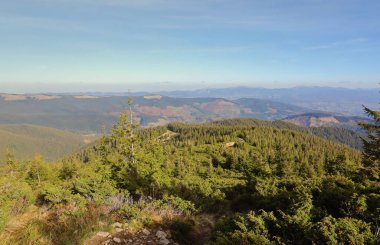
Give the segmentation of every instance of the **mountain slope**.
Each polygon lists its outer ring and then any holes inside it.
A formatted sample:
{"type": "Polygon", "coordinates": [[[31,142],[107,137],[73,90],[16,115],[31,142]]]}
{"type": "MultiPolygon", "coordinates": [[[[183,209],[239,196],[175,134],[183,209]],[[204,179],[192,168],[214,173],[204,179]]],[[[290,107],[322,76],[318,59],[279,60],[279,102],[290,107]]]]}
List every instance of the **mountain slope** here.
{"type": "Polygon", "coordinates": [[[362,117],[346,116],[337,115],[329,113],[306,113],[302,114],[289,116],[282,120],[301,126],[312,127],[340,127],[350,129],[354,131],[358,131],[359,129],[358,122],[369,122],[370,120],[366,118],[362,117]]]}
{"type": "Polygon", "coordinates": [[[280,120],[281,121],[269,121],[253,119],[232,119],[230,120],[225,120],[213,122],[213,124],[217,125],[234,126],[241,125],[239,126],[260,127],[271,127],[288,130],[315,135],[321,138],[329,140],[349,146],[355,149],[362,150],[362,141],[361,137],[365,137],[361,133],[355,132],[348,129],[336,127],[309,127],[299,126],[292,123],[280,120]]]}
{"type": "Polygon", "coordinates": [[[36,125],[0,125],[0,159],[3,159],[7,149],[13,150],[17,159],[30,159],[37,153],[38,153],[48,160],[54,160],[60,158],[77,150],[84,146],[86,142],[90,142],[92,140],[90,136],[86,137],[77,133],[55,129],[36,125]]]}

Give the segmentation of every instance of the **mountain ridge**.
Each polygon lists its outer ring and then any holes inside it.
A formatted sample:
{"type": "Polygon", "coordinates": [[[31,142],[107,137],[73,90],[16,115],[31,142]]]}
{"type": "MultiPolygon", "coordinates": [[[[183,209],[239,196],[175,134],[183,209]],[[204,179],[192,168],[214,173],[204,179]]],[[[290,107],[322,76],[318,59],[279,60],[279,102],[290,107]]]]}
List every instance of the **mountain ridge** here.
{"type": "MultiPolygon", "coordinates": [[[[4,99],[4,95],[0,101],[0,124],[24,123],[42,125],[50,127],[69,130],[93,132],[102,132],[104,127],[109,128],[116,120],[120,113],[128,107],[128,98],[123,96],[105,97],[86,96],[82,95],[70,96],[67,95],[60,97],[53,95],[55,97],[41,96],[34,95],[33,97],[25,96],[7,96],[8,100],[4,99]]],[[[133,110],[135,113],[135,117],[143,126],[160,125],[175,121],[196,122],[204,122],[218,120],[226,118],[247,117],[276,120],[288,116],[310,111],[309,109],[283,103],[251,98],[252,99],[231,100],[220,98],[178,98],[163,96],[146,95],[142,96],[133,97],[133,110]]]]}

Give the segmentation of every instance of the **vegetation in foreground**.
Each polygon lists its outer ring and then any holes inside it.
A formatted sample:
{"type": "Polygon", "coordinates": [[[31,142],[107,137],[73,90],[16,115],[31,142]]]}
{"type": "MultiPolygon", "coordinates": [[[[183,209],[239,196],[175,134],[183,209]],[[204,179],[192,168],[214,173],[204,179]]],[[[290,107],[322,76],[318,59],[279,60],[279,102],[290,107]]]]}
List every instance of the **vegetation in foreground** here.
{"type": "Polygon", "coordinates": [[[126,223],[131,235],[147,227],[163,226],[172,231],[173,239],[182,244],[379,244],[380,203],[379,165],[380,161],[380,113],[366,109],[367,113],[374,119],[375,123],[362,125],[368,134],[363,153],[348,147],[302,132],[277,127],[251,125],[232,121],[201,125],[171,124],[167,126],[140,130],[123,113],[108,137],[104,136],[92,147],[57,164],[47,165],[41,157],[28,161],[16,161],[10,152],[0,171],[0,240],[5,244],[84,244],[99,231],[113,231],[111,224],[115,222],[126,223]]]}

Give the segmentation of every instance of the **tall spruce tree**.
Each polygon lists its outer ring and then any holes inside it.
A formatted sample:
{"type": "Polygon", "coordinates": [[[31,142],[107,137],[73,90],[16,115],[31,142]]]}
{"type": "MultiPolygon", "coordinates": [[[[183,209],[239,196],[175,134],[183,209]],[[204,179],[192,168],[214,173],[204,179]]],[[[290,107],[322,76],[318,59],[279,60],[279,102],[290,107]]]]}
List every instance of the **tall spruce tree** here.
{"type": "Polygon", "coordinates": [[[366,131],[367,135],[367,139],[363,139],[363,144],[364,148],[363,155],[363,159],[362,161],[366,177],[372,180],[379,180],[380,164],[380,111],[372,110],[364,106],[364,110],[368,116],[375,121],[372,123],[360,123],[360,126],[366,131]]]}

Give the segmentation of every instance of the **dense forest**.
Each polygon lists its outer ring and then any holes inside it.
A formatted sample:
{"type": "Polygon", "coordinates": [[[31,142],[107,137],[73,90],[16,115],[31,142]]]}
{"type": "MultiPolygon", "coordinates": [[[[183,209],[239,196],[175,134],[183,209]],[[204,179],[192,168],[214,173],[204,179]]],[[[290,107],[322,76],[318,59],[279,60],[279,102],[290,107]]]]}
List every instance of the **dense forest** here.
{"type": "Polygon", "coordinates": [[[5,244],[86,244],[99,231],[117,232],[112,225],[116,222],[127,225],[130,238],[142,231],[159,225],[170,231],[172,240],[180,244],[378,244],[380,240],[380,137],[380,112],[365,109],[369,116],[375,120],[361,125],[368,135],[363,141],[363,152],[321,137],[322,131],[305,130],[250,120],[229,120],[199,125],[175,123],[160,127],[140,129],[131,120],[127,113],[123,113],[108,135],[104,135],[98,142],[74,155],[49,165],[40,157],[27,161],[16,161],[12,152],[8,152],[6,160],[0,169],[0,240],[5,244]]]}
{"type": "Polygon", "coordinates": [[[281,129],[286,129],[299,132],[312,134],[326,139],[334,141],[338,143],[344,144],[356,149],[361,150],[363,146],[361,138],[366,137],[365,135],[360,132],[355,132],[351,130],[341,127],[305,127],[296,125],[292,123],[281,120],[272,121],[264,120],[260,120],[249,118],[243,119],[229,119],[221,121],[217,121],[212,124],[215,124],[235,126],[247,126],[256,127],[260,126],[273,127],[281,129]]]}

